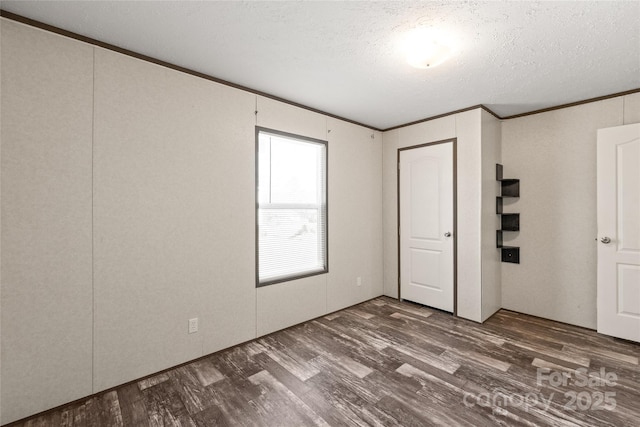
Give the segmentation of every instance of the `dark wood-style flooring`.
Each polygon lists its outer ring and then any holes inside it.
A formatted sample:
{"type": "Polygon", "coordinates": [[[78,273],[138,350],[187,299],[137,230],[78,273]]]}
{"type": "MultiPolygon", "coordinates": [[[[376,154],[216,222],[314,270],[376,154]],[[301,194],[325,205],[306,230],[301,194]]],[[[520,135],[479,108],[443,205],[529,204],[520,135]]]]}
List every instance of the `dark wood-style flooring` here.
{"type": "Polygon", "coordinates": [[[381,297],[344,310],[215,354],[197,361],[16,424],[20,426],[403,426],[640,426],[640,345],[607,337],[585,329],[503,310],[481,325],[411,303],[381,297]]]}

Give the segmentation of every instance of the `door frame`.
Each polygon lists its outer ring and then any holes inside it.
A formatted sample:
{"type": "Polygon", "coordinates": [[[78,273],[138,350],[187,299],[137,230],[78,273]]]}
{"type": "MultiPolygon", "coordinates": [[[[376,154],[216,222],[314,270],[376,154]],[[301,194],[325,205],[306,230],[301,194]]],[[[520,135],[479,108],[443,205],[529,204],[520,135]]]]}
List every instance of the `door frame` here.
{"type": "Polygon", "coordinates": [[[398,254],[397,263],[398,275],[397,279],[398,291],[398,299],[402,300],[401,289],[401,241],[400,231],[401,223],[400,200],[401,185],[400,184],[400,156],[402,151],[421,148],[446,143],[452,143],[452,147],[453,201],[453,311],[452,315],[457,317],[457,137],[404,147],[397,149],[397,165],[396,169],[397,177],[397,246],[398,254]]]}

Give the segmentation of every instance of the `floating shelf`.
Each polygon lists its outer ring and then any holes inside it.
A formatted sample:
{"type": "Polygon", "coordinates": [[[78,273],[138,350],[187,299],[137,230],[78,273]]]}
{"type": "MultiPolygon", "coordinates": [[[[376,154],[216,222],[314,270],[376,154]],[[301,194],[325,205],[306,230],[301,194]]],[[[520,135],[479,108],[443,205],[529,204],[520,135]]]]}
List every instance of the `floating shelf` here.
{"type": "Polygon", "coordinates": [[[519,197],[519,179],[508,179],[504,180],[501,180],[501,193],[502,197],[519,197]]]}
{"type": "Polygon", "coordinates": [[[505,247],[503,246],[501,250],[501,261],[503,262],[514,263],[519,264],[519,247],[505,247]]]}
{"type": "Polygon", "coordinates": [[[503,246],[503,230],[496,230],[496,236],[497,248],[501,249],[501,261],[504,262],[515,263],[519,263],[519,247],[509,246],[503,246]]]}
{"type": "Polygon", "coordinates": [[[519,231],[519,213],[503,213],[501,216],[501,229],[505,231],[519,231]]]}
{"type": "Polygon", "coordinates": [[[500,164],[496,164],[496,180],[501,183],[501,195],[496,198],[496,214],[501,215],[501,229],[496,231],[496,245],[501,251],[501,262],[515,263],[519,264],[519,247],[507,246],[503,246],[503,232],[520,231],[519,213],[504,213],[503,208],[503,202],[505,197],[520,197],[520,192],[519,179],[507,179],[503,178],[503,166],[500,164]]]}

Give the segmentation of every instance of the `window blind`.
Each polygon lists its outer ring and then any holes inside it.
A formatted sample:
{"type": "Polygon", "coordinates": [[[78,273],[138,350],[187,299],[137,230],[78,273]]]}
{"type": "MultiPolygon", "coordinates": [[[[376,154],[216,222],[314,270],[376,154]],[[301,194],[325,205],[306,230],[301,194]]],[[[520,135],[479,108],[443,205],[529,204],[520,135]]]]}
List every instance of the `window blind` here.
{"type": "Polygon", "coordinates": [[[258,243],[258,286],[320,273],[327,271],[326,142],[267,130],[259,130],[258,135],[257,207],[258,243]]]}

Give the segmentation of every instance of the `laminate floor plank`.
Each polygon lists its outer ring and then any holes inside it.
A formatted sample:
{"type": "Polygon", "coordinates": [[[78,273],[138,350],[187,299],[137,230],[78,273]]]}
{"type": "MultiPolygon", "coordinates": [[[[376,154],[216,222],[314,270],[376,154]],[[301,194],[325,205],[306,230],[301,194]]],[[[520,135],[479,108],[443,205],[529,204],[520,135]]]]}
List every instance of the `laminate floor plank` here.
{"type": "Polygon", "coordinates": [[[532,364],[535,359],[544,360],[552,363],[558,366],[566,367],[567,369],[574,370],[587,367],[583,364],[575,363],[568,356],[564,356],[556,350],[552,349],[545,351],[546,349],[542,347],[534,348],[527,344],[523,343],[520,345],[514,342],[508,342],[503,345],[503,348],[507,351],[517,352],[529,358],[532,364]],[[555,355],[559,355],[563,358],[556,358],[555,355]]]}
{"type": "Polygon", "coordinates": [[[335,346],[330,346],[330,351],[325,349],[318,340],[311,338],[305,334],[298,335],[299,342],[304,346],[314,349],[315,356],[312,360],[317,359],[318,356],[321,356],[337,366],[342,367],[351,373],[361,378],[365,377],[374,370],[365,365],[358,362],[340,350],[342,348],[335,346]]]}
{"type": "Polygon", "coordinates": [[[381,334],[385,334],[393,344],[393,346],[400,345],[420,348],[422,353],[423,352],[429,353],[435,356],[438,356],[445,352],[448,347],[431,342],[428,338],[413,332],[403,324],[395,325],[386,324],[376,329],[381,334]]]}
{"type": "MultiPolygon", "coordinates": [[[[391,371],[397,368],[396,362],[387,358],[381,357],[381,353],[379,349],[373,346],[369,345],[370,343],[361,341],[346,334],[342,333],[339,329],[335,329],[319,321],[313,321],[313,325],[325,329],[326,333],[333,336],[335,342],[332,345],[342,346],[345,350],[344,354],[350,357],[363,365],[373,369],[378,369],[384,371],[391,371]]],[[[340,350],[335,351],[340,352],[340,350]]]]}
{"type": "Polygon", "coordinates": [[[11,427],[81,426],[132,427],[206,426],[241,427],[367,426],[572,427],[640,427],[640,344],[604,336],[590,330],[502,309],[482,325],[409,302],[380,297],[208,356],[195,361],[84,399],[12,424],[11,427]]]}
{"type": "Polygon", "coordinates": [[[525,333],[528,337],[543,341],[544,343],[553,344],[559,347],[568,343],[574,343],[579,344],[589,340],[590,338],[589,334],[585,334],[584,331],[577,328],[563,328],[557,327],[553,324],[533,317],[525,317],[513,315],[507,312],[506,314],[500,313],[496,314],[496,321],[504,324],[509,325],[509,329],[515,332],[525,333]]]}
{"type": "MultiPolygon", "coordinates": [[[[384,394],[384,390],[372,388],[366,379],[361,379],[352,374],[344,368],[337,366],[330,361],[325,359],[321,355],[312,362],[324,374],[317,380],[324,385],[339,384],[345,392],[345,395],[352,396],[351,400],[355,399],[359,402],[369,404],[373,404],[384,394]]],[[[310,381],[310,385],[316,385],[317,381],[310,381]]]]}
{"type": "Polygon", "coordinates": [[[368,426],[368,424],[361,419],[359,413],[366,403],[362,398],[353,393],[350,389],[340,382],[336,383],[334,377],[322,372],[309,381],[314,390],[311,392],[314,396],[315,400],[326,402],[339,420],[340,424],[351,426],[368,426]]]}
{"type": "Polygon", "coordinates": [[[95,397],[90,400],[91,404],[91,408],[87,410],[88,416],[88,424],[94,426],[117,427],[123,427],[123,420],[117,392],[112,390],[95,397]]]}
{"type": "Polygon", "coordinates": [[[175,391],[183,404],[189,415],[193,415],[198,413],[211,406],[212,400],[210,389],[202,385],[195,370],[192,365],[185,365],[168,372],[175,391]]]}
{"type": "Polygon", "coordinates": [[[177,391],[175,386],[170,379],[146,388],[143,391],[146,406],[148,410],[150,425],[154,427],[194,427],[195,425],[188,412],[177,391]]]}
{"type": "Polygon", "coordinates": [[[75,409],[74,407],[73,416],[73,425],[75,426],[82,427],[87,425],[86,410],[85,411],[86,408],[85,403],[80,403],[75,409]]]}
{"type": "MultiPolygon", "coordinates": [[[[57,425],[58,419],[60,427],[71,427],[74,425],[73,420],[73,410],[66,408],[56,412],[51,418],[49,425],[57,425]],[[59,417],[57,414],[59,411],[59,417]]],[[[146,411],[145,414],[146,416],[146,411]]],[[[124,424],[124,419],[123,422],[124,424]]]]}
{"type": "Polygon", "coordinates": [[[219,409],[224,423],[230,426],[242,426],[255,427],[264,425],[261,420],[257,411],[252,401],[260,397],[260,392],[246,380],[233,384],[227,379],[226,379],[210,386],[212,397],[212,406],[219,409]]]}
{"type": "MultiPolygon", "coordinates": [[[[405,342],[410,342],[409,346],[412,349],[418,349],[417,354],[421,354],[428,357],[428,353],[424,349],[431,347],[431,352],[440,351],[438,359],[439,363],[459,366],[460,362],[466,360],[471,362],[480,363],[490,367],[506,371],[511,365],[513,360],[509,358],[510,355],[501,347],[495,344],[493,340],[481,346],[467,342],[446,343],[442,341],[435,346],[429,343],[428,335],[422,335],[415,333],[408,337],[404,335],[402,329],[396,328],[390,332],[383,328],[379,328],[379,332],[386,332],[393,337],[394,341],[402,339],[405,342]]],[[[393,347],[402,351],[408,346],[400,343],[396,342],[393,347]]],[[[521,360],[520,356],[517,360],[521,360]]]]}
{"type": "Polygon", "coordinates": [[[207,386],[224,379],[224,377],[221,372],[216,369],[209,357],[204,359],[193,362],[190,366],[194,371],[201,385],[206,387],[207,386]]]}
{"type": "Polygon", "coordinates": [[[302,381],[305,381],[314,376],[320,372],[311,364],[293,352],[289,351],[282,351],[273,349],[269,349],[266,354],[285,369],[302,381]]]}
{"type": "Polygon", "coordinates": [[[397,311],[404,314],[409,315],[416,315],[425,318],[429,317],[435,313],[435,311],[415,303],[407,302],[390,301],[386,300],[385,304],[393,308],[397,311]]]}
{"type": "Polygon", "coordinates": [[[407,427],[422,427],[437,426],[438,424],[433,420],[425,416],[421,413],[419,408],[415,408],[408,401],[396,396],[386,396],[375,405],[383,412],[387,414],[394,420],[396,425],[407,427]]]}
{"type": "Polygon", "coordinates": [[[142,380],[138,382],[138,386],[140,390],[144,390],[147,388],[154,386],[158,384],[169,380],[169,375],[166,373],[162,373],[157,375],[156,375],[142,380]]]}
{"type": "Polygon", "coordinates": [[[632,355],[625,352],[613,351],[605,348],[589,347],[569,345],[565,345],[563,348],[564,351],[570,351],[576,353],[581,352],[589,355],[593,358],[600,358],[607,359],[609,363],[613,363],[617,362],[621,365],[632,365],[638,367],[639,363],[639,354],[632,355]]]}
{"type": "Polygon", "coordinates": [[[256,355],[256,358],[263,368],[298,397],[303,397],[313,389],[308,386],[306,382],[300,380],[279,364],[265,354],[256,355]]]}
{"type": "Polygon", "coordinates": [[[221,410],[215,406],[211,406],[206,409],[193,416],[193,420],[197,427],[208,427],[213,426],[224,427],[228,427],[229,425],[226,421],[221,410]]]}
{"type": "Polygon", "coordinates": [[[264,391],[261,395],[260,400],[265,411],[261,413],[263,420],[269,420],[268,424],[276,425],[310,425],[324,427],[329,427],[328,423],[301,399],[294,393],[280,382],[265,369],[249,378],[252,383],[260,386],[264,391]]]}
{"type": "MultiPolygon", "coordinates": [[[[382,350],[388,346],[388,341],[378,335],[375,329],[361,327],[365,321],[346,314],[340,318],[340,322],[334,322],[330,325],[326,325],[329,329],[341,332],[343,335],[351,337],[354,340],[359,343],[366,343],[367,347],[371,347],[378,351],[382,350]]],[[[321,318],[318,323],[325,324],[321,318]]],[[[369,324],[370,320],[366,322],[369,324]]]]}
{"type": "MultiPolygon", "coordinates": [[[[443,349],[455,349],[474,350],[478,345],[475,341],[468,338],[464,338],[462,334],[451,334],[451,328],[446,329],[434,324],[424,325],[417,324],[413,321],[402,325],[387,323],[384,325],[400,332],[405,332],[410,334],[415,338],[421,340],[427,345],[431,344],[443,349]]],[[[390,335],[394,336],[397,334],[391,333],[390,335]]],[[[434,319],[439,316],[433,316],[434,319]]]]}
{"type": "Polygon", "coordinates": [[[253,360],[251,352],[244,346],[239,346],[229,350],[224,350],[213,357],[210,358],[215,367],[225,378],[232,381],[237,380],[243,380],[263,369],[253,360]]]}

